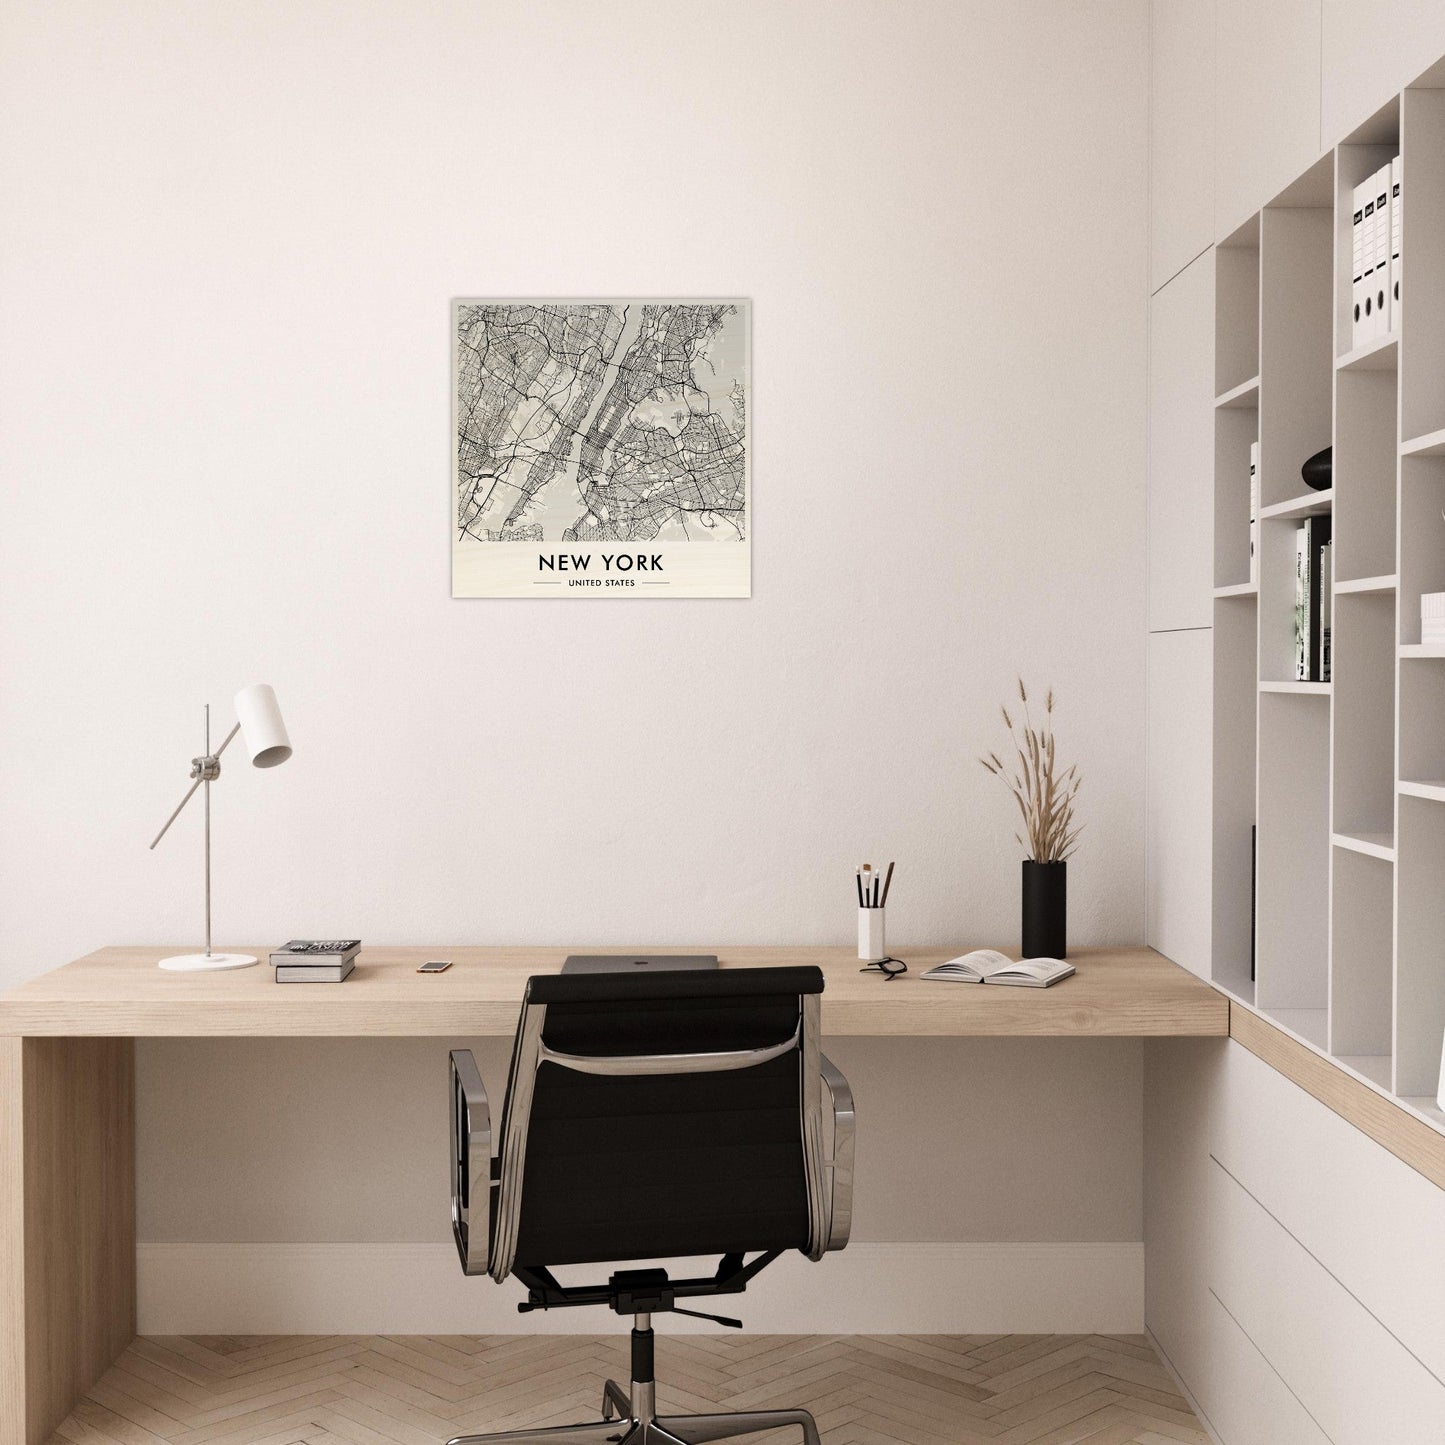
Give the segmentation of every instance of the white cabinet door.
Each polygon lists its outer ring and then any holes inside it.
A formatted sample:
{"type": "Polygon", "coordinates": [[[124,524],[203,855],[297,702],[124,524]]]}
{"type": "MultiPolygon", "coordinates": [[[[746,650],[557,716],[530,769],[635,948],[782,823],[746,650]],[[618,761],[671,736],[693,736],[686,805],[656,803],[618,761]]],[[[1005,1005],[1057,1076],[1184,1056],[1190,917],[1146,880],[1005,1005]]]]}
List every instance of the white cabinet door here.
{"type": "Polygon", "coordinates": [[[1214,238],[1214,80],[1215,6],[1212,0],[1154,0],[1151,7],[1150,234],[1151,292],[1159,288],[1211,244],[1214,238]]]}
{"type": "Polygon", "coordinates": [[[1211,965],[1212,767],[1212,632],[1208,629],[1151,633],[1148,644],[1148,747],[1146,817],[1146,942],[1201,977],[1209,978],[1211,965]]]}
{"type": "Polygon", "coordinates": [[[1216,0],[1215,215],[1216,239],[1225,237],[1313,163],[1321,150],[1321,0],[1216,0]]]}
{"type": "Polygon", "coordinates": [[[1148,627],[1153,631],[1212,625],[1213,529],[1214,264],[1210,250],[1167,284],[1150,300],[1149,413],[1148,481],[1147,485],[1148,627]]]}
{"type": "Polygon", "coordinates": [[[1437,0],[1322,0],[1322,132],[1325,143],[1333,145],[1445,54],[1445,7],[1437,0]]]}

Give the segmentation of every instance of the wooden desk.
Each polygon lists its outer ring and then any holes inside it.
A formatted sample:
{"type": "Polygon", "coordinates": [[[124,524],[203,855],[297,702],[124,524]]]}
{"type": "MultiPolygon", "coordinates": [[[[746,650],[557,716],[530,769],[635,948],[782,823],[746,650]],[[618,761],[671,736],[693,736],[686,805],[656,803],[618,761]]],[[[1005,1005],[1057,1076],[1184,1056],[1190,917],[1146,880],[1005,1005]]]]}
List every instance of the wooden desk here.
{"type": "MultiPolygon", "coordinates": [[[[116,947],[104,949],[0,995],[0,1035],[73,1037],[210,1036],[512,1036],[527,976],[558,971],[566,954],[606,948],[365,947],[351,978],[341,986],[277,986],[267,966],[213,974],[174,974],[155,967],[174,947],[116,947]],[[430,957],[451,958],[454,966],[440,975],[417,975],[416,967],[430,957]]],[[[1227,999],[1149,948],[1081,949],[1070,955],[1078,974],[1048,990],[928,983],[919,974],[963,949],[905,949],[911,972],[888,983],[878,974],[862,974],[852,949],[798,946],[724,949],[718,954],[723,967],[817,964],[824,970],[823,1028],[830,1035],[983,1036],[1191,1036],[1228,1034],[1227,999]]],[[[700,946],[656,952],[717,952],[717,946],[700,946]]]]}
{"type": "MultiPolygon", "coordinates": [[[[511,1036],[528,975],[556,970],[567,952],[608,951],[579,945],[568,948],[376,947],[362,950],[356,971],[344,985],[276,986],[267,966],[216,974],[165,974],[154,965],[176,947],[106,948],[0,996],[0,1445],[39,1445],[135,1335],[135,1262],[133,1038],[156,1036],[511,1036]],[[427,957],[453,958],[454,968],[440,975],[418,976],[416,966],[427,957]]],[[[919,973],[965,948],[903,950],[913,971],[894,981],[860,973],[852,949],[800,947],[722,949],[724,967],[816,963],[826,972],[822,1027],[827,1035],[1136,1037],[1228,1035],[1227,998],[1149,949],[1080,950],[1071,956],[1078,974],[1048,991],[922,982],[919,973]]]]}

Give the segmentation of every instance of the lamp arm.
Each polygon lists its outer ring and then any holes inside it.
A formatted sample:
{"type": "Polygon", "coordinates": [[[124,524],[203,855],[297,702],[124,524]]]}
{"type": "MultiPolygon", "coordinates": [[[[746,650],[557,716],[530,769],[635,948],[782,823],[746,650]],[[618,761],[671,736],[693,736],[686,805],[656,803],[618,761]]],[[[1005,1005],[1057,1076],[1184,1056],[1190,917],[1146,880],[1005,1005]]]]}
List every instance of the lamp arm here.
{"type": "Polygon", "coordinates": [[[241,723],[237,721],[225,738],[222,743],[213,756],[214,758],[218,759],[240,730],[241,723]]]}
{"type": "Polygon", "coordinates": [[[219,758],[240,729],[240,725],[237,721],[215,753],[205,758],[193,760],[193,783],[149,846],[152,851],[164,836],[189,801],[204,782],[209,782],[218,772],[218,765],[219,758]]]}

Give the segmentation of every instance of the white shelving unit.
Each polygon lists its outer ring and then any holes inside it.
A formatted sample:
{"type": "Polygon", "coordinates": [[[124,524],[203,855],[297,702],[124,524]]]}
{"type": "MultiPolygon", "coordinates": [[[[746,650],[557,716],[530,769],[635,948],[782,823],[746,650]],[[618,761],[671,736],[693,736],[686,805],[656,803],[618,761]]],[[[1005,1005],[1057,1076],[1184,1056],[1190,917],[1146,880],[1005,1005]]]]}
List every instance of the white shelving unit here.
{"type": "Polygon", "coordinates": [[[1351,134],[1216,248],[1213,982],[1445,1133],[1445,1117],[1435,1105],[1445,1024],[1445,647],[1420,644],[1419,598],[1445,588],[1445,74],[1443,63],[1351,134]],[[1353,187],[1398,153],[1405,161],[1404,295],[1393,334],[1356,347],[1351,340],[1351,204],[1353,187]],[[1331,682],[1298,682],[1293,677],[1294,533],[1302,517],[1331,514],[1334,570],[1331,682]],[[1300,479],[1304,460],[1332,444],[1335,485],[1310,493],[1300,479]],[[1249,450],[1259,442],[1258,558],[1252,573],[1249,534],[1249,450]]]}

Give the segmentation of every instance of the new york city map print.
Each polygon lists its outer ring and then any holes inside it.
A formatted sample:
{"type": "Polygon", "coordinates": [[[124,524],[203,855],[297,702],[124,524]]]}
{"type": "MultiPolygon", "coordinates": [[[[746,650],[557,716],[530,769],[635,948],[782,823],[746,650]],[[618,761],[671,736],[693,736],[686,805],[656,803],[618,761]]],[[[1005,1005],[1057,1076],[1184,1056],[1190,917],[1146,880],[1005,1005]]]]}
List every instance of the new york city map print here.
{"type": "Polygon", "coordinates": [[[750,596],[750,438],[748,433],[750,305],[747,301],[459,301],[453,307],[455,437],[452,589],[453,597],[750,596]]]}

